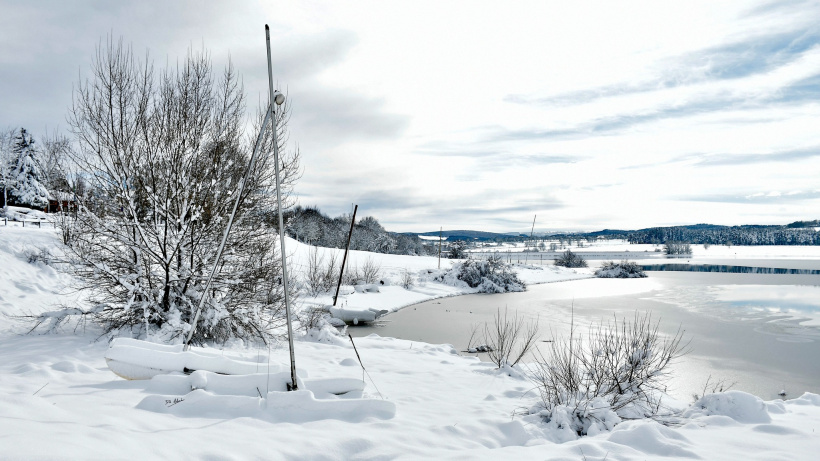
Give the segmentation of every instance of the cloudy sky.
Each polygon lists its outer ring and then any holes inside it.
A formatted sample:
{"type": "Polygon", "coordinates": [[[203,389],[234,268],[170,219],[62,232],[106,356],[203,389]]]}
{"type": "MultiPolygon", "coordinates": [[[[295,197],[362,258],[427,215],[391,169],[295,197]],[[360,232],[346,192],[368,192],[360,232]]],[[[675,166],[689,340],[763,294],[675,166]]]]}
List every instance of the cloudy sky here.
{"type": "Polygon", "coordinates": [[[630,228],[709,222],[717,224],[779,224],[820,217],[820,3],[805,1],[761,2],[680,1],[676,2],[476,2],[332,2],[14,1],[0,0],[0,126],[24,126],[37,137],[47,130],[64,129],[73,86],[87,75],[96,45],[110,33],[131,43],[140,56],[147,52],[157,66],[173,65],[190,47],[209,50],[216,68],[233,60],[252,106],[267,92],[264,23],[271,24],[275,77],[292,99],[291,140],[301,148],[304,173],[298,185],[299,201],[333,215],[350,211],[353,202],[392,231],[431,231],[439,228],[526,232],[537,214],[536,230],[630,228]]]}

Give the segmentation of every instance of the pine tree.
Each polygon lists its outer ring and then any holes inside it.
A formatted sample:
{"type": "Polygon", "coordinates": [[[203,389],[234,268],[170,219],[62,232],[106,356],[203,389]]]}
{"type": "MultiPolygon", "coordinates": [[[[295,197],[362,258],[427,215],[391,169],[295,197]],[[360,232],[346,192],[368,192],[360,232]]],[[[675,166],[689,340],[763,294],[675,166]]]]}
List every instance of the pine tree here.
{"type": "Polygon", "coordinates": [[[13,152],[17,158],[13,174],[15,182],[12,191],[17,203],[33,207],[44,208],[48,203],[48,192],[42,183],[43,177],[39,164],[34,139],[21,127],[13,145],[13,152]]]}

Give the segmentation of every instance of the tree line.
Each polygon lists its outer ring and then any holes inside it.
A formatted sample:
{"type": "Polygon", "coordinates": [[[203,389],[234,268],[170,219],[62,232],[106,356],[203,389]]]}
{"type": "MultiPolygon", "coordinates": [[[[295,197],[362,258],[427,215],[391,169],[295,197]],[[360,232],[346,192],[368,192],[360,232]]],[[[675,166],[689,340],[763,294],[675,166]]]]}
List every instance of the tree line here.
{"type": "MultiPolygon", "coordinates": [[[[324,214],[316,206],[310,207],[296,206],[287,212],[286,217],[287,221],[286,230],[289,235],[299,241],[316,246],[332,248],[345,248],[350,228],[351,215],[345,214],[332,218],[324,214]]],[[[429,255],[438,253],[438,246],[426,245],[418,236],[401,234],[387,231],[374,217],[368,216],[355,222],[350,244],[350,249],[391,254],[414,255],[429,255]]]]}
{"type": "Polygon", "coordinates": [[[801,228],[781,226],[745,225],[743,226],[707,226],[694,228],[684,227],[660,227],[631,232],[626,237],[630,243],[643,244],[664,244],[668,242],[686,242],[694,244],[735,245],[820,245],[820,233],[811,228],[801,228]]]}

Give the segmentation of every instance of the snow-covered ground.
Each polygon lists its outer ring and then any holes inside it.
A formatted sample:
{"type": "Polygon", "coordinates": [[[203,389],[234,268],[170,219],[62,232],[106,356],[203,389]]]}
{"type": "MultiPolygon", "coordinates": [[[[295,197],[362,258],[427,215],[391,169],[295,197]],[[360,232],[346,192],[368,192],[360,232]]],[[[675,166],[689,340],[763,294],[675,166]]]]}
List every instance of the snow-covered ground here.
{"type": "MultiPolygon", "coordinates": [[[[459,355],[450,345],[435,345],[374,336],[355,339],[366,376],[349,341],[334,336],[321,343],[298,338],[295,346],[297,366],[303,379],[364,379],[366,386],[349,399],[328,397],[326,405],[303,394],[264,394],[223,395],[222,391],[235,388],[220,374],[169,375],[151,380],[125,381],[108,370],[104,358],[109,344],[95,327],[46,335],[22,335],[28,326],[8,315],[52,309],[54,303],[70,302],[73,296],[64,292],[70,280],[35,256],[41,248],[58,248],[54,230],[0,226],[0,375],[0,459],[122,459],[509,459],[606,460],[685,459],[735,460],[814,459],[820,450],[820,396],[811,393],[792,400],[766,402],[743,392],[712,394],[687,411],[687,418],[673,428],[648,420],[625,421],[606,432],[580,438],[556,421],[544,422],[538,415],[522,416],[539,398],[524,371],[496,370],[492,364],[459,355]]],[[[417,287],[399,295],[398,285],[391,282],[379,293],[353,293],[346,298],[349,305],[364,306],[368,302],[395,309],[419,296],[433,297],[459,294],[458,289],[420,280],[417,287]]],[[[197,353],[209,353],[287,370],[287,348],[280,345],[271,351],[251,345],[233,344],[223,349],[193,349],[197,353]]],[[[353,258],[377,257],[388,279],[406,269],[418,272],[436,268],[437,259],[354,253],[353,258]]],[[[296,268],[309,248],[294,243],[292,258],[296,268]]],[[[561,280],[561,273],[533,275],[542,281],[561,280]]]]}

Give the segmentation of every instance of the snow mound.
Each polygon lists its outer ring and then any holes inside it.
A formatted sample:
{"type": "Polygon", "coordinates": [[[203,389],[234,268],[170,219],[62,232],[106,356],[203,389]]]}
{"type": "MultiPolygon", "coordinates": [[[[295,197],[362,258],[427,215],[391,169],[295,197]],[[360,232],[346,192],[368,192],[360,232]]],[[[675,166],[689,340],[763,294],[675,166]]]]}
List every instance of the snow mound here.
{"type": "Polygon", "coordinates": [[[610,431],[621,422],[621,418],[611,409],[609,404],[601,397],[590,400],[586,409],[581,410],[564,405],[558,405],[550,410],[542,410],[536,413],[543,423],[544,437],[556,443],[563,443],[573,441],[584,435],[592,436],[610,431]]]}
{"type": "Polygon", "coordinates": [[[649,455],[668,457],[675,457],[701,459],[699,455],[693,451],[694,445],[689,439],[675,430],[653,421],[631,421],[620,425],[609,435],[609,442],[620,444],[649,455]]]}
{"type": "Polygon", "coordinates": [[[275,422],[300,423],[330,419],[352,422],[360,422],[372,418],[387,420],[393,418],[396,413],[396,405],[389,401],[368,399],[317,399],[311,390],[301,390],[290,392],[269,392],[266,399],[241,395],[220,395],[201,389],[196,389],[183,396],[175,395],[154,395],[146,397],[137,405],[138,409],[184,417],[203,417],[223,419],[246,417],[254,417],[275,422]]]}
{"type": "Polygon", "coordinates": [[[800,405],[805,405],[820,406],[820,395],[806,392],[801,397],[794,399],[789,400],[788,403],[800,405]]]}
{"type": "Polygon", "coordinates": [[[766,403],[758,397],[744,392],[734,390],[718,393],[705,395],[683,413],[683,417],[695,418],[703,416],[726,416],[740,423],[755,424],[772,422],[766,403]]]}

